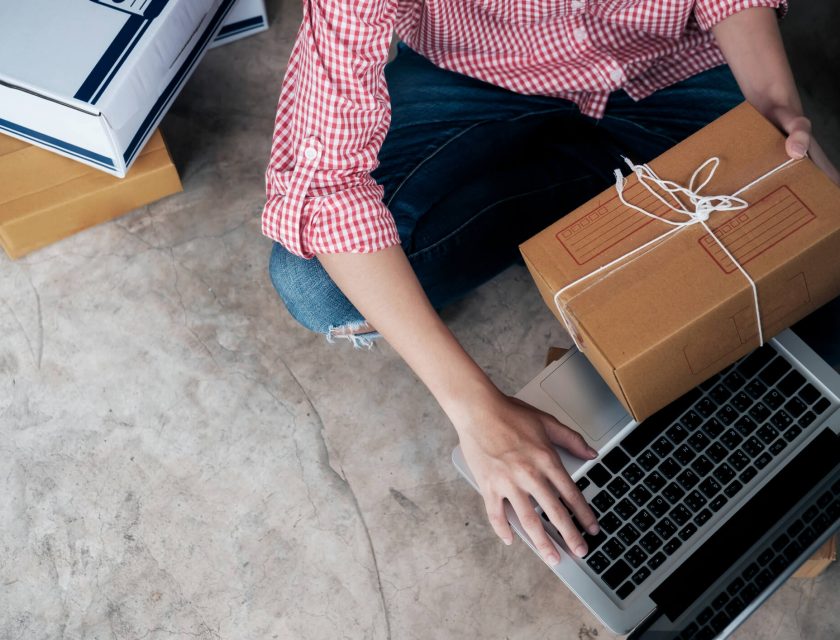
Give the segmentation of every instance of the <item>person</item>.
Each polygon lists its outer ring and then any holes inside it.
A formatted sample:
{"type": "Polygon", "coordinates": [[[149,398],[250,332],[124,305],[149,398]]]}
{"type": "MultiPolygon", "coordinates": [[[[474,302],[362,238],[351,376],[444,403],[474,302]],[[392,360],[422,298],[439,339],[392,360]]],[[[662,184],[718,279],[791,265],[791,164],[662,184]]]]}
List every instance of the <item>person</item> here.
{"type": "Polygon", "coordinates": [[[269,267],[271,280],[290,313],[308,329],[363,345],[382,335],[425,383],[455,427],[466,460],[479,485],[491,526],[508,545],[513,537],[502,506],[507,499],[547,564],[560,561],[531,504],[538,502],[575,554],[586,555],[586,544],[570,516],[592,533],[598,532],[597,520],[558,459],[554,444],[586,459],[596,456],[580,436],[543,413],[501,392],[460,345],[435,311],[460,298],[517,260],[518,244],[610,185],[622,154],[640,163],[656,156],[745,99],[787,134],[786,152],[795,159],[807,154],[838,184],[840,177],[812,136],[779,35],[778,16],[787,9],[785,0],[382,0],[304,0],[301,24],[281,89],[269,164],[262,232],[274,241],[269,267]],[[393,31],[400,37],[396,57],[386,65],[393,31]]]}

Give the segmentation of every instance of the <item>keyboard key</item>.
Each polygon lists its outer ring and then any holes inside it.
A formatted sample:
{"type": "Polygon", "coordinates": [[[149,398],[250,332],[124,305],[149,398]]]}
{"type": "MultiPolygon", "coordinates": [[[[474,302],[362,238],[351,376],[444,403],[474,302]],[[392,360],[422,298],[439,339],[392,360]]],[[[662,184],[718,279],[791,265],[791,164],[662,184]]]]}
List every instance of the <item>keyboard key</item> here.
{"type": "Polygon", "coordinates": [[[679,463],[673,458],[669,458],[660,465],[658,470],[665,478],[670,479],[672,478],[681,471],[681,467],[679,463]]]}
{"type": "MultiPolygon", "coordinates": [[[[701,396],[701,392],[698,388],[694,388],[644,421],[625,437],[621,444],[622,448],[632,456],[636,456],[652,442],[666,429],[672,424],[701,396]]],[[[668,450],[664,453],[656,453],[661,457],[668,454],[668,450]]]]}
{"type": "Polygon", "coordinates": [[[753,579],[758,573],[760,569],[756,563],[752,563],[746,567],[742,575],[748,581],[753,579]]]}
{"type": "Polygon", "coordinates": [[[575,484],[581,492],[585,490],[590,484],[590,480],[584,476],[577,480],[575,484]]]}
{"type": "Polygon", "coordinates": [[[790,542],[790,539],[784,532],[773,541],[772,546],[777,553],[781,553],[784,549],[790,542]]]}
{"type": "Polygon", "coordinates": [[[601,459],[604,466],[615,474],[619,472],[630,460],[630,458],[620,447],[616,446],[601,459]]]}
{"type": "Polygon", "coordinates": [[[637,545],[629,549],[629,551],[625,554],[624,559],[634,568],[638,568],[648,559],[648,555],[637,545]]]}
{"type": "Polygon", "coordinates": [[[693,520],[694,524],[698,527],[702,526],[712,517],[712,512],[708,509],[703,509],[697,514],[693,520]]]}
{"type": "Polygon", "coordinates": [[[711,472],[715,465],[705,455],[701,455],[692,463],[691,468],[700,476],[705,476],[711,472]]]}
{"type": "Polygon", "coordinates": [[[827,398],[823,397],[813,406],[813,411],[818,414],[822,413],[828,409],[831,404],[827,398]]]}
{"type": "Polygon", "coordinates": [[[738,472],[749,464],[750,460],[742,451],[739,450],[732,453],[726,461],[738,472]]]}
{"type": "Polygon", "coordinates": [[[683,505],[678,505],[672,509],[669,516],[677,526],[681,526],[690,520],[691,516],[691,512],[683,505]]]}
{"type": "Polygon", "coordinates": [[[606,512],[615,502],[614,498],[605,490],[603,490],[595,496],[591,502],[600,512],[606,512]]]}
{"type": "Polygon", "coordinates": [[[676,533],[677,527],[668,518],[664,518],[655,525],[654,530],[662,540],[667,540],[676,533]]]}
{"type": "Polygon", "coordinates": [[[757,427],[757,424],[749,416],[743,415],[735,422],[734,427],[739,434],[746,437],[753,433],[757,427]]]}
{"type": "Polygon", "coordinates": [[[703,418],[694,410],[689,410],[681,419],[681,423],[689,430],[694,430],[703,422],[703,418]]]}
{"type": "Polygon", "coordinates": [[[818,507],[823,509],[828,506],[831,502],[832,496],[830,491],[825,491],[819,498],[817,502],[818,507]]]}
{"type": "Polygon", "coordinates": [[[695,472],[690,469],[687,469],[677,476],[676,481],[683,489],[688,490],[692,489],[699,482],[699,478],[695,472]]]}
{"type": "Polygon", "coordinates": [[[818,507],[814,506],[810,506],[805,512],[802,517],[804,522],[809,522],[815,518],[818,515],[819,511],[818,507]]]}
{"type": "Polygon", "coordinates": [[[737,371],[733,371],[724,378],[723,384],[728,388],[734,393],[742,388],[745,382],[745,378],[737,371]]]}
{"type": "Polygon", "coordinates": [[[749,355],[737,364],[738,371],[747,378],[754,376],[760,370],[770,362],[776,354],[775,350],[768,345],[764,346],[755,350],[749,355]]]}
{"type": "Polygon", "coordinates": [[[712,608],[719,610],[723,608],[725,604],[729,601],[729,595],[725,592],[721,592],[716,596],[712,602],[712,608]]]}
{"type": "Polygon", "coordinates": [[[724,463],[714,470],[713,476],[723,484],[727,484],[731,479],[735,477],[736,473],[728,464],[724,463]]]}
{"type": "Polygon", "coordinates": [[[730,596],[737,596],[742,589],[744,585],[744,581],[740,577],[736,577],[729,585],[727,588],[727,592],[728,592],[730,596]]]}
{"type": "Polygon", "coordinates": [[[653,555],[648,562],[648,567],[652,570],[657,569],[666,559],[665,553],[659,552],[653,555]]]}
{"type": "Polygon", "coordinates": [[[725,504],[728,500],[724,494],[720,494],[711,501],[709,505],[712,511],[716,512],[720,510],[725,504]]]}
{"type": "Polygon", "coordinates": [[[667,482],[664,477],[660,474],[655,471],[651,473],[644,479],[643,484],[649,488],[653,492],[658,492],[667,482]]]}
{"type": "Polygon", "coordinates": [[[785,412],[794,418],[797,418],[803,414],[807,410],[807,406],[798,398],[793,398],[784,405],[785,412]]]}
{"type": "Polygon", "coordinates": [[[634,516],[632,522],[641,532],[643,532],[650,528],[655,522],[656,518],[649,513],[646,509],[643,509],[634,516]]]}
{"type": "Polygon", "coordinates": [[[601,552],[596,552],[585,560],[587,564],[596,574],[599,574],[605,570],[610,564],[610,560],[601,552]]]}
{"type": "Polygon", "coordinates": [[[776,456],[780,454],[786,447],[787,444],[783,438],[780,438],[773,442],[768,449],[771,455],[776,456]]]}
{"type": "Polygon", "coordinates": [[[680,500],[685,494],[685,492],[678,485],[672,482],[663,489],[662,494],[669,502],[673,504],[680,500]]]}
{"type": "Polygon", "coordinates": [[[704,423],[702,430],[707,436],[713,439],[717,438],[726,428],[715,418],[711,418],[704,423]]]}
{"type": "Polygon", "coordinates": [[[729,452],[721,443],[715,442],[705,451],[705,455],[706,455],[716,464],[721,462],[727,456],[729,452]]]}
{"type": "Polygon", "coordinates": [[[731,395],[731,391],[721,384],[718,384],[709,391],[709,395],[712,399],[712,400],[718,404],[722,404],[728,400],[731,395]]]}
{"type": "Polygon", "coordinates": [[[608,534],[612,534],[621,526],[622,522],[613,512],[610,512],[598,519],[599,527],[608,534]]]}
{"type": "Polygon", "coordinates": [[[744,607],[744,603],[740,598],[736,596],[726,605],[724,610],[730,618],[734,618],[742,611],[744,607]]]}
{"type": "Polygon", "coordinates": [[[764,445],[759,439],[754,436],[750,436],[741,448],[747,455],[751,457],[755,457],[759,455],[764,449],[764,445]]]}
{"type": "Polygon", "coordinates": [[[712,498],[720,492],[722,488],[721,484],[716,481],[713,477],[708,477],[701,483],[699,488],[704,495],[708,498],[712,498]]]}
{"type": "Polygon", "coordinates": [[[789,397],[793,395],[806,381],[805,377],[798,371],[794,369],[794,370],[787,374],[779,383],[777,387],[784,396],[789,397]]]}
{"type": "Polygon", "coordinates": [[[782,431],[786,430],[793,422],[793,418],[783,409],[776,412],[773,416],[770,421],[776,428],[782,431]]]}
{"type": "Polygon", "coordinates": [[[597,534],[593,535],[583,531],[583,538],[587,545],[588,553],[591,553],[597,549],[609,536],[602,530],[597,534]]]}
{"type": "Polygon", "coordinates": [[[613,477],[600,463],[596,463],[587,473],[587,477],[599,488],[604,486],[613,477]]]}
{"type": "Polygon", "coordinates": [[[749,383],[746,388],[746,392],[755,400],[756,400],[763,396],[767,389],[767,387],[760,379],[756,378],[749,383]]]}
{"type": "Polygon", "coordinates": [[[733,449],[743,441],[743,437],[736,432],[735,430],[730,428],[721,436],[721,441],[726,448],[733,449]]]}
{"type": "Polygon", "coordinates": [[[753,399],[748,396],[743,390],[733,397],[731,401],[732,406],[739,412],[742,413],[746,411],[753,404],[753,399]]]}
{"type": "Polygon", "coordinates": [[[761,402],[757,402],[749,411],[749,415],[758,423],[762,423],[772,414],[769,408],[761,402]]]}
{"type": "Polygon", "coordinates": [[[659,462],[659,458],[653,454],[653,452],[649,450],[645,450],[637,459],[638,464],[645,470],[649,471],[655,467],[659,462]]]}
{"type": "Polygon", "coordinates": [[[735,480],[727,486],[724,490],[724,492],[728,498],[732,498],[740,492],[743,487],[742,483],[739,480],[735,480]]]}
{"type": "Polygon", "coordinates": [[[761,399],[771,410],[775,410],[779,408],[784,402],[785,398],[777,389],[772,389],[761,399]]]}
{"type": "Polygon", "coordinates": [[[714,614],[713,610],[709,607],[707,607],[698,615],[697,620],[700,624],[704,624],[712,618],[714,614]]]}
{"type": "Polygon", "coordinates": [[[777,356],[773,361],[759,373],[759,377],[763,382],[769,386],[773,385],[776,382],[788,371],[793,367],[783,358],[781,356],[777,356]]]}
{"type": "Polygon", "coordinates": [[[642,485],[636,487],[630,492],[629,497],[636,505],[641,506],[647,503],[653,495],[642,485]]]}
{"type": "Polygon", "coordinates": [[[694,490],[685,498],[685,502],[688,507],[691,511],[696,512],[706,505],[707,501],[705,497],[698,491],[694,490]]]}
{"type": "Polygon", "coordinates": [[[630,546],[639,538],[639,531],[634,527],[628,523],[618,531],[616,535],[625,545],[630,546]]]}
{"type": "Polygon", "coordinates": [[[763,551],[758,557],[757,561],[758,561],[759,565],[766,566],[771,561],[774,556],[773,550],[768,548],[763,551]]]}
{"type": "Polygon", "coordinates": [[[666,513],[670,507],[666,501],[660,496],[656,496],[648,503],[647,507],[650,512],[656,517],[660,517],[666,513]]]}
{"type": "Polygon", "coordinates": [[[709,438],[701,431],[698,431],[693,434],[689,440],[689,443],[698,453],[703,451],[711,442],[709,438]]]}
{"type": "Polygon", "coordinates": [[[629,489],[629,485],[620,477],[615,477],[606,487],[615,498],[619,498],[625,495],[629,489]]]}
{"type": "Polygon", "coordinates": [[[686,445],[682,445],[674,452],[673,456],[681,466],[686,466],[696,457],[696,453],[690,447],[686,445]]]}
{"type": "MultiPolygon", "coordinates": [[[[796,424],[792,424],[784,433],[784,437],[787,442],[791,442],[797,438],[802,432],[802,428],[796,424]]],[[[800,418],[801,423],[805,417],[809,415],[815,417],[813,413],[809,411],[801,420],[800,418]]]]}
{"type": "MultiPolygon", "coordinates": [[[[663,551],[664,553],[669,556],[676,552],[682,543],[677,536],[673,538],[664,544],[663,551]]],[[[693,526],[692,524],[687,526],[693,526]]]]}
{"type": "Polygon", "coordinates": [[[663,436],[659,438],[651,445],[651,449],[655,454],[661,458],[663,458],[667,455],[673,450],[674,446],[668,439],[663,436]]]}
{"type": "Polygon", "coordinates": [[[626,548],[617,538],[611,538],[602,546],[602,550],[607,556],[613,560],[619,558],[626,548]]]}
{"type": "Polygon", "coordinates": [[[696,406],[696,410],[702,417],[707,418],[711,416],[717,409],[717,405],[708,397],[704,397],[696,406]]]}
{"type": "Polygon", "coordinates": [[[744,469],[739,476],[739,480],[744,484],[748,484],[757,474],[757,472],[754,467],[750,466],[744,469]]]}
{"type": "Polygon", "coordinates": [[[817,399],[821,397],[820,392],[812,384],[808,383],[799,391],[799,397],[808,405],[813,404],[817,399]]]}
{"type": "Polygon", "coordinates": [[[631,581],[626,581],[621,587],[616,590],[616,593],[619,598],[623,600],[627,598],[634,589],[635,587],[631,581]]]}
{"type": "Polygon", "coordinates": [[[655,553],[662,545],[662,540],[652,532],[649,532],[640,539],[639,543],[640,547],[646,551],[649,554],[655,553]]]}
{"type": "Polygon", "coordinates": [[[754,462],[755,467],[760,470],[767,466],[772,460],[772,456],[769,452],[765,451],[757,458],[754,462]]]}
{"type": "Polygon", "coordinates": [[[631,572],[631,567],[623,560],[618,560],[602,575],[602,579],[610,588],[615,589],[626,579],[628,578],[631,572]]]}
{"type": "Polygon", "coordinates": [[[625,467],[621,474],[629,484],[633,485],[640,481],[644,475],[644,471],[639,466],[634,463],[632,463],[625,467]]]}
{"type": "Polygon", "coordinates": [[[685,525],[678,535],[680,539],[684,541],[689,539],[697,530],[696,525],[689,523],[685,525]]]}
{"type": "Polygon", "coordinates": [[[638,585],[645,581],[651,574],[650,570],[646,567],[641,567],[632,577],[633,582],[638,585]]]}
{"type": "Polygon", "coordinates": [[[682,424],[676,423],[669,428],[666,432],[665,435],[672,440],[675,444],[679,444],[689,436],[688,432],[682,424]]]}
{"type": "Polygon", "coordinates": [[[634,504],[625,498],[615,504],[614,511],[621,520],[627,520],[636,512],[637,508],[634,504]]]}
{"type": "Polygon", "coordinates": [[[729,426],[739,417],[740,413],[731,404],[727,404],[716,413],[716,416],[724,426],[729,426]]]}

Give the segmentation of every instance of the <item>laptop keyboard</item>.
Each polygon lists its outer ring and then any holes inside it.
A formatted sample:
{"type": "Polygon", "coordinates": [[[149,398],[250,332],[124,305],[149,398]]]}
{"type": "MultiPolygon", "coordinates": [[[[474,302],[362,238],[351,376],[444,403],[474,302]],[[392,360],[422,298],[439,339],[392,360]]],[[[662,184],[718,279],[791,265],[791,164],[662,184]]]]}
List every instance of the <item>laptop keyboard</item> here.
{"type": "Polygon", "coordinates": [[[641,423],[576,482],[598,517],[601,530],[597,536],[587,535],[576,521],[590,549],[584,562],[619,599],[624,600],[700,530],[730,501],[746,491],[765,474],[761,472],[830,407],[832,402],[769,345],[763,346],[641,423]]]}
{"type": "Polygon", "coordinates": [[[803,505],[802,515],[791,522],[782,533],[766,543],[760,554],[727,584],[721,585],[709,606],[705,607],[694,619],[689,622],[675,640],[710,640],[715,637],[753,601],[765,588],[799,558],[802,553],[840,518],[840,481],[836,481],[831,488],[813,496],[810,504],[803,505]]]}

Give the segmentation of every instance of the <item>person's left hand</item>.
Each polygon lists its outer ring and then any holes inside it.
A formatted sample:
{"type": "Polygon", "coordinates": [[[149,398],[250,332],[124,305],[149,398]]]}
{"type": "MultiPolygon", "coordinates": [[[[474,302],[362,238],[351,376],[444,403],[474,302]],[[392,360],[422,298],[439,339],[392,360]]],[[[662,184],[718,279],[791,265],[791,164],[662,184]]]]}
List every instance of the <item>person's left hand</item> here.
{"type": "Polygon", "coordinates": [[[836,184],[840,185],[840,173],[827,156],[812,135],[810,120],[801,113],[787,107],[780,107],[768,110],[764,115],[787,135],[785,147],[789,157],[796,159],[802,158],[807,153],[813,162],[836,184]]]}

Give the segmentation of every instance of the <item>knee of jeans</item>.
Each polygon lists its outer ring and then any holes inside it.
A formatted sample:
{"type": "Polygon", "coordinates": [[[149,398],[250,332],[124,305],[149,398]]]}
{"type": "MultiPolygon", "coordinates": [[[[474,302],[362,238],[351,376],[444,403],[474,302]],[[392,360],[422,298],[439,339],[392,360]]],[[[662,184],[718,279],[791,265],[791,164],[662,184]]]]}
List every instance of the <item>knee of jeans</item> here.
{"type": "Polygon", "coordinates": [[[329,336],[332,329],[361,321],[358,313],[316,259],[306,260],[291,253],[275,242],[269,262],[269,275],[275,289],[292,317],[300,324],[311,331],[329,336]]]}

